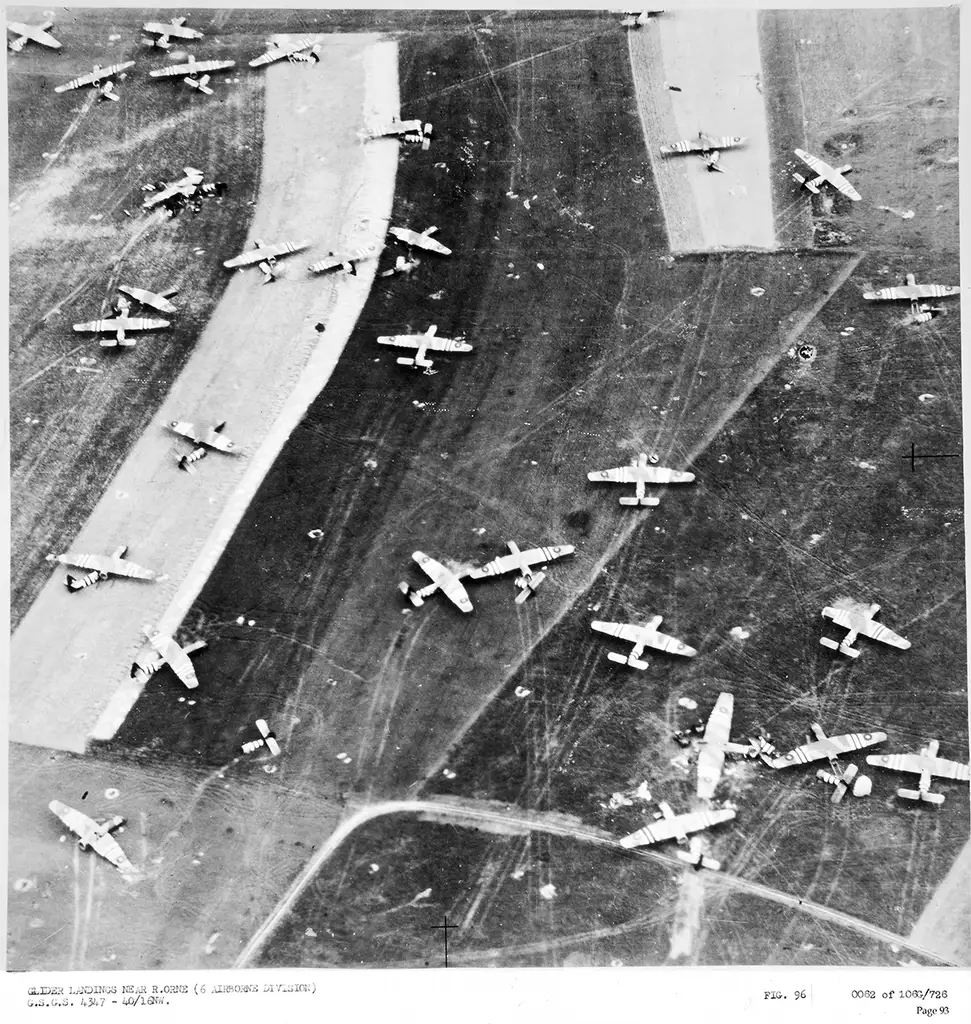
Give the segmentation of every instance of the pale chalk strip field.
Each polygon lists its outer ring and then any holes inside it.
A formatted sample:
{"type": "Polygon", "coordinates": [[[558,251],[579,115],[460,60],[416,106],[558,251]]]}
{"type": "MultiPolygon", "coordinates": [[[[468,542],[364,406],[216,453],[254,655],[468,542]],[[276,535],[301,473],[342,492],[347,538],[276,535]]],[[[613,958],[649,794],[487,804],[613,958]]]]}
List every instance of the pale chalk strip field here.
{"type": "Polygon", "coordinates": [[[757,11],[709,10],[679,10],[675,17],[658,19],[629,34],[631,63],[640,113],[672,252],[735,249],[772,248],[776,246],[771,196],[769,146],[765,106],[760,89],[761,73],[757,11]],[[708,172],[703,161],[694,154],[662,158],[659,145],[697,137],[699,132],[717,136],[746,136],[745,147],[721,152],[724,173],[708,172]],[[665,83],[679,87],[681,91],[670,91],[665,83]]]}
{"type": "MultiPolygon", "coordinates": [[[[257,269],[235,274],[183,372],[160,409],[156,421],[138,441],[70,549],[104,554],[127,542],[130,558],[168,576],[158,583],[106,582],[73,596],[64,588],[64,570],[56,570],[12,638],[10,740],[81,752],[91,738],[106,739],[114,735],[141,691],[129,674],[144,624],[174,632],[197,596],[283,444],[330,376],[368,295],[377,260],[362,261],[356,275],[309,276],[306,266],[325,252],[383,242],[392,208],[398,144],[365,145],[357,135],[364,124],[398,115],[397,45],[370,35],[320,36],[322,62],[315,66],[282,62],[267,70],[262,184],[248,242],[314,239],[314,247],[280,262],[276,281],[264,287],[257,269]],[[162,427],[170,420],[209,423],[223,419],[242,456],[209,455],[194,477],[179,470],[176,454],[191,448],[162,427]]],[[[220,261],[236,254],[212,253],[220,261]]],[[[197,667],[204,688],[205,667],[197,667]]]]}

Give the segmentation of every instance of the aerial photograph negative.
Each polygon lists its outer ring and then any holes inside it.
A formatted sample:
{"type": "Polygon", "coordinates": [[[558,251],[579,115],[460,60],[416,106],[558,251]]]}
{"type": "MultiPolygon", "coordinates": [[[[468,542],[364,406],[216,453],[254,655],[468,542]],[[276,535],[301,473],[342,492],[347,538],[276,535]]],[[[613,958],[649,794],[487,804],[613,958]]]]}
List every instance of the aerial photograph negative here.
{"type": "Polygon", "coordinates": [[[7,967],[8,972],[367,967],[971,966],[971,883],[958,204],[959,7],[849,7],[498,10],[7,7],[10,519],[7,967]]]}

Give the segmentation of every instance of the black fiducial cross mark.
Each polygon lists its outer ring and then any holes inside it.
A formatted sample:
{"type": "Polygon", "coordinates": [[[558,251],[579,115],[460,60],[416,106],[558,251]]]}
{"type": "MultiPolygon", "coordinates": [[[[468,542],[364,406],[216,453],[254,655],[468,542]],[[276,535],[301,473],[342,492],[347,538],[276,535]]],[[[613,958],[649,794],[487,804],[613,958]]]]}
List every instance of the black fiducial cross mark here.
{"type": "Polygon", "coordinates": [[[916,454],[916,444],[911,444],[911,453],[902,457],[905,460],[910,460],[912,473],[916,471],[916,460],[920,459],[941,458],[956,458],[961,457],[960,454],[916,454]]]}
{"type": "Polygon", "coordinates": [[[431,926],[430,927],[434,929],[443,929],[444,949],[444,966],[448,968],[448,930],[454,928],[458,928],[459,925],[449,924],[447,920],[447,916],[443,916],[443,924],[431,926]]]}

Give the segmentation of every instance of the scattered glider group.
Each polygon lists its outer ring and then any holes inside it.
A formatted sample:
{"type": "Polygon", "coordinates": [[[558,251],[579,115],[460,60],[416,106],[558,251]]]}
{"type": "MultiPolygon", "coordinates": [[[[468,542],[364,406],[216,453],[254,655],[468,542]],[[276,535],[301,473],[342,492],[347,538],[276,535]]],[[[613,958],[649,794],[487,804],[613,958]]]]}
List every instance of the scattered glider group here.
{"type": "Polygon", "coordinates": [[[412,558],[429,578],[431,583],[419,589],[413,588],[406,582],[399,583],[399,589],[416,607],[420,607],[426,598],[439,590],[464,613],[473,612],[473,605],[461,580],[465,578],[480,580],[515,571],[519,573],[514,583],[520,591],[515,600],[515,604],[521,604],[535,591],[546,576],[546,572],[534,572],[534,566],[544,566],[551,561],[575,553],[572,544],[521,550],[515,542],[508,541],[509,554],[501,556],[478,568],[460,566],[454,563],[444,564],[421,551],[414,552],[412,558]]]}

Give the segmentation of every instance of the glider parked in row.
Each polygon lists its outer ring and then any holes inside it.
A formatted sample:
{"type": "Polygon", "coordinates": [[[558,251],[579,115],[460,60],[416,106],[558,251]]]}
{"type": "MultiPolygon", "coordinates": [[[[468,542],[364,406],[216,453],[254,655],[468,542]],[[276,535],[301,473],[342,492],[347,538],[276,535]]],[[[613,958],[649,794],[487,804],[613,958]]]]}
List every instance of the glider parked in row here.
{"type": "Polygon", "coordinates": [[[127,545],[121,545],[110,555],[99,555],[69,552],[58,555],[46,555],[48,561],[58,562],[66,566],[90,570],[86,576],[78,578],[68,574],[65,582],[70,591],[81,590],[110,576],[115,576],[146,580],[156,580],[159,574],[153,570],[145,568],[125,558],[127,551],[127,545]]]}
{"type": "Polygon", "coordinates": [[[592,629],[634,644],[633,650],[626,656],[610,651],[607,656],[610,661],[643,670],[650,664],[640,658],[647,646],[669,653],[691,658],[698,654],[696,650],[675,638],[660,632],[657,628],[663,620],[661,615],[653,616],[645,625],[626,624],[598,621],[591,622],[592,629]]]}
{"type": "Polygon", "coordinates": [[[270,244],[266,244],[261,240],[255,240],[251,249],[223,263],[225,268],[242,270],[255,264],[264,275],[263,284],[268,283],[276,278],[273,269],[279,257],[285,256],[305,250],[312,244],[309,240],[297,242],[285,242],[270,244]]]}
{"type": "Polygon", "coordinates": [[[235,60],[212,60],[196,61],[191,54],[187,63],[151,71],[149,76],[157,79],[183,77],[184,84],[206,95],[213,95],[213,90],[208,86],[212,72],[224,70],[235,67],[235,60]]]}
{"type": "Polygon", "coordinates": [[[313,273],[324,273],[333,270],[341,269],[345,274],[356,275],[356,263],[377,256],[378,248],[376,244],[356,249],[346,253],[338,254],[329,251],[326,258],[310,265],[307,269],[313,273]]]}
{"type": "Polygon", "coordinates": [[[48,21],[38,25],[33,25],[12,21],[7,21],[7,30],[13,33],[18,37],[8,41],[9,49],[14,52],[21,52],[28,42],[34,42],[49,48],[60,49],[62,44],[47,31],[54,26],[54,21],[48,21]]]}
{"type": "Polygon", "coordinates": [[[269,49],[259,56],[249,62],[249,67],[257,67],[267,65],[285,59],[292,63],[297,62],[319,62],[319,57],[316,44],[310,39],[305,38],[291,44],[282,45],[273,41],[269,49]]]}
{"type": "Polygon", "coordinates": [[[106,67],[96,64],[91,72],[74,79],[67,83],[55,87],[54,91],[59,93],[89,86],[97,90],[101,98],[116,101],[120,98],[114,90],[112,79],[134,66],[135,61],[127,61],[106,67]]]}
{"type": "MultiPolygon", "coordinates": [[[[165,658],[156,650],[150,648],[139,653],[133,663],[130,676],[143,684],[149,680],[155,673],[167,663],[165,658]]],[[[207,647],[206,641],[199,640],[185,645],[181,648],[186,655],[191,655],[207,647]]]]}
{"type": "Polygon", "coordinates": [[[150,41],[153,46],[165,50],[170,49],[172,38],[188,41],[201,39],[205,36],[203,32],[185,27],[186,17],[175,17],[168,22],[149,22],[142,25],[142,30],[148,35],[153,35],[158,37],[150,41]]]}
{"type": "MultiPolygon", "coordinates": [[[[619,503],[626,506],[658,506],[660,498],[646,495],[646,484],[662,484],[689,483],[695,480],[695,474],[649,464],[648,454],[642,453],[627,466],[599,471],[587,472],[588,480],[595,482],[624,483],[634,483],[636,486],[635,497],[620,497],[619,503]]],[[[650,461],[656,463],[656,457],[652,456],[650,461]]]]}
{"type": "Polygon", "coordinates": [[[716,137],[700,131],[697,138],[682,140],[660,146],[660,151],[663,156],[672,156],[693,153],[704,155],[740,147],[748,140],[744,137],[716,137]]]}

